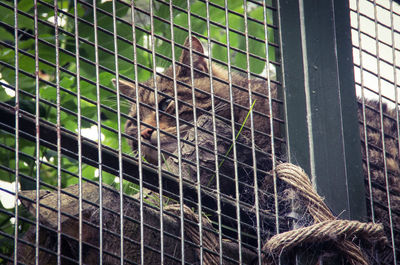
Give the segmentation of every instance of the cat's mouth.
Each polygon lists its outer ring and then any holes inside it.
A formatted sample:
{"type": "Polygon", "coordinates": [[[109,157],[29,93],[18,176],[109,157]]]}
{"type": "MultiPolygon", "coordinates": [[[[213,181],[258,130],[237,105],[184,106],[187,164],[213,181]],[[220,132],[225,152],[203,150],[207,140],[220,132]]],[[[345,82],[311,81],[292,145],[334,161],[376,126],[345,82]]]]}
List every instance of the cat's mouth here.
{"type": "MultiPolygon", "coordinates": [[[[145,145],[147,144],[142,144],[142,153],[146,160],[151,163],[156,164],[158,163],[158,154],[157,150],[158,142],[158,136],[156,131],[154,131],[149,139],[141,138],[142,143],[144,142],[152,146],[145,145]]],[[[160,133],[159,137],[160,145],[160,149],[167,152],[161,152],[161,162],[165,161],[169,156],[168,153],[173,153],[177,150],[178,146],[178,142],[177,141],[176,136],[172,136],[162,133],[160,133]]],[[[183,138],[188,133],[190,127],[186,125],[182,125],[184,126],[180,126],[180,137],[183,138]]],[[[174,134],[176,135],[176,130],[174,134]]]]}

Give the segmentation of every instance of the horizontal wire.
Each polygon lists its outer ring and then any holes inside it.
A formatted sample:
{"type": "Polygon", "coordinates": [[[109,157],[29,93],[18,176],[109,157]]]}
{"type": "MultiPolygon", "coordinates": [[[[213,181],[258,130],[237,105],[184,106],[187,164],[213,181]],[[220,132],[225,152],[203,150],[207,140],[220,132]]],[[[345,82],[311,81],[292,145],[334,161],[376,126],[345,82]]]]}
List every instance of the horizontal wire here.
{"type": "MultiPolygon", "coordinates": [[[[220,42],[213,40],[209,40],[214,44],[245,54],[244,51],[234,47],[230,47],[220,42]]],[[[103,104],[99,104],[104,111],[108,111],[113,114],[117,114],[114,109],[103,104]]],[[[77,117],[75,112],[61,106],[61,111],[62,111],[69,115],[74,115],[74,117],[77,117]]],[[[74,53],[60,47],[59,50],[61,54],[66,54],[74,57],[74,53]]],[[[93,43],[82,38],[78,36],[78,40],[84,44],[95,47],[93,43]]],[[[38,58],[40,62],[55,68],[55,64],[46,60],[42,58],[38,58]]],[[[46,26],[53,28],[55,26],[51,23],[40,19],[38,19],[38,22],[46,26]]],[[[41,103],[55,108],[56,104],[41,98],[41,103]]],[[[59,27],[59,33],[72,37],[75,35],[59,27]]],[[[70,76],[76,77],[76,74],[60,66],[60,72],[66,73],[72,75],[70,76]]],[[[244,33],[241,32],[226,26],[227,30],[228,30],[232,33],[238,34],[244,37],[244,33]]],[[[39,42],[53,48],[56,47],[51,43],[45,40],[38,38],[39,42]]],[[[60,90],[73,96],[77,95],[76,93],[60,86],[60,90]]],[[[91,124],[97,125],[97,122],[89,118],[82,116],[82,121],[87,121],[91,124]]],[[[93,66],[95,66],[94,62],[88,59],[80,57],[78,59],[93,66]]],[[[241,162],[234,160],[228,157],[225,158],[232,162],[238,162],[238,165],[242,166],[246,166],[250,168],[252,167],[241,162]]],[[[99,46],[99,50],[106,52],[108,54],[113,55],[116,54],[106,48],[99,46]]],[[[117,58],[130,63],[133,63],[133,61],[120,55],[116,55],[117,58]]],[[[263,59],[264,63],[269,60],[250,53],[248,53],[252,58],[259,59],[263,59]]],[[[100,128],[104,128],[114,133],[118,131],[102,124],[101,124],[100,128]]],[[[82,99],[90,103],[94,104],[97,102],[82,95],[82,99]]],[[[243,15],[237,12],[231,10],[227,10],[228,13],[234,15],[238,16],[243,17],[243,15]]],[[[225,28],[225,25],[220,24],[216,22],[211,21],[209,22],[213,25],[221,28],[225,28]]],[[[132,42],[122,37],[117,36],[118,40],[126,43],[131,44],[132,42]]],[[[114,34],[106,29],[98,27],[98,30],[106,34],[114,34]]],[[[73,15],[60,9],[59,12],[61,14],[73,18],[73,15]]],[[[82,80],[87,82],[92,85],[96,85],[96,83],[84,77],[81,77],[82,80]]],[[[33,55],[28,52],[21,50],[19,52],[25,56],[31,57],[33,55]]],[[[55,88],[55,84],[42,79],[40,81],[55,88]]],[[[114,74],[115,72],[100,65],[100,69],[108,72],[114,74]]],[[[105,89],[107,91],[115,94],[115,91],[104,86],[100,85],[101,89],[105,89]]],[[[155,37],[164,41],[171,43],[171,41],[161,36],[157,36],[155,33],[155,37]]],[[[92,25],[91,23],[81,18],[77,18],[78,21],[84,23],[88,25],[92,25]]],[[[224,10],[225,8],[213,3],[210,3],[210,6],[224,10]]],[[[264,43],[265,41],[257,38],[253,36],[248,36],[248,38],[264,43]]],[[[229,65],[224,62],[213,59],[209,61],[212,61],[226,66],[229,65]]],[[[19,10],[18,14],[28,17],[33,17],[29,15],[29,14],[19,10]]],[[[261,22],[248,16],[247,20],[259,23],[263,25],[261,22]]],[[[100,12],[111,16],[111,14],[99,8],[95,9],[100,12]]],[[[171,59],[160,54],[155,54],[163,59],[171,61],[171,59]]],[[[248,73],[242,69],[231,66],[233,70],[237,70],[244,73],[248,73]]],[[[237,107],[247,110],[249,110],[249,108],[245,106],[241,106],[234,103],[233,104],[237,107]]],[[[244,202],[239,206],[247,208],[252,206],[244,202]]],[[[138,48],[143,50],[147,52],[151,52],[151,50],[144,47],[140,47],[138,44],[138,48]]],[[[128,22],[124,21],[124,20],[117,17],[118,21],[126,23],[126,25],[133,26],[128,22]]],[[[29,33],[22,30],[17,30],[28,36],[34,36],[29,33]]],[[[29,78],[34,76],[21,70],[21,74],[27,75],[29,78]]],[[[174,9],[184,12],[184,9],[173,5],[174,9]]],[[[54,7],[42,1],[38,1],[43,5],[45,5],[51,8],[54,7]]],[[[284,121],[278,118],[273,117],[274,121],[284,123],[284,121]]],[[[143,65],[137,65],[145,70],[151,70],[151,69],[143,65]]],[[[135,29],[142,30],[146,33],[150,33],[149,32],[135,25],[135,29]]],[[[40,179],[40,183],[43,183],[44,186],[53,187],[52,185],[47,184],[40,179]]],[[[256,74],[251,73],[251,76],[263,78],[265,81],[265,78],[256,74]]],[[[91,5],[85,2],[79,1],[78,2],[86,6],[90,6],[91,5]]],[[[188,30],[183,27],[176,25],[172,25],[179,29],[188,30]]],[[[276,44],[272,43],[266,42],[273,47],[280,47],[276,44]]],[[[270,117],[267,115],[255,111],[253,112],[266,117],[270,117]]],[[[55,166],[49,163],[45,162],[43,163],[46,165],[54,168],[55,166]]],[[[155,16],[153,17],[163,22],[165,19],[155,16]]],[[[277,30],[277,27],[273,25],[268,25],[266,26],[277,30]]],[[[125,137],[130,139],[134,139],[134,138],[125,134],[121,134],[125,137]]],[[[24,91],[22,93],[27,96],[32,95],[28,92],[24,91]]],[[[270,80],[271,83],[281,84],[278,81],[270,80]]],[[[129,119],[130,117],[124,114],[121,114],[122,117],[129,119]]],[[[67,173],[73,173],[61,168],[62,172],[67,173]]],[[[270,62],[274,64],[279,67],[280,66],[279,62],[270,62]]],[[[205,206],[203,204],[202,208],[206,210],[212,210],[205,206]]],[[[283,102],[277,99],[271,99],[273,100],[283,104],[283,102]]],[[[1,65],[5,65],[7,68],[9,64],[0,62],[1,65]]],[[[184,48],[181,44],[176,44],[177,47],[184,48]]],[[[194,35],[200,37],[204,37],[199,34],[194,33],[194,35]]],[[[261,5],[257,2],[249,1],[257,5],[261,5]]],[[[258,95],[264,98],[268,98],[264,95],[260,94],[258,95]]],[[[221,215],[227,218],[232,218],[229,216],[225,216],[221,212],[221,215]]],[[[241,184],[251,186],[249,184],[240,182],[241,184]]],[[[242,223],[241,221],[240,225],[249,225],[246,223],[242,223]]],[[[248,246],[245,242],[241,242],[244,246],[248,246]]],[[[132,101],[128,97],[122,96],[126,99],[132,101]]],[[[65,148],[61,148],[64,155],[65,148]]],[[[155,0],[163,5],[165,3],[155,0]]],[[[0,3],[3,7],[8,5],[0,3]]],[[[271,10],[276,11],[275,8],[271,7],[271,10]]],[[[231,83],[232,87],[236,87],[236,85],[231,83]]],[[[283,138],[277,140],[284,142],[283,138]]],[[[13,46],[4,42],[3,42],[8,46],[13,46]]],[[[3,25],[7,25],[6,23],[0,22],[3,25]]],[[[196,17],[196,14],[192,14],[193,17],[196,17]]],[[[240,125],[240,123],[235,122],[235,124],[240,125]]],[[[142,11],[138,8],[137,8],[140,13],[142,11]]],[[[112,170],[111,166],[107,169],[112,170]]],[[[199,90],[195,90],[199,92],[204,92],[199,90]]],[[[218,80],[215,76],[213,79],[218,80]]],[[[193,51],[194,55],[197,51],[193,51]]],[[[0,148],[4,146],[0,144],[0,148]]],[[[95,163],[95,159],[91,161],[95,163]]],[[[148,13],[145,11],[141,13],[148,13]]],[[[132,79],[127,78],[128,81],[132,79]]],[[[85,177],[81,179],[86,180],[85,177]]],[[[226,195],[220,194],[224,197],[226,195]]],[[[219,80],[220,81],[226,83],[222,80],[219,80]]],[[[240,87],[236,88],[244,89],[240,87]]],[[[257,93],[253,94],[257,96],[257,93]]],[[[22,135],[25,132],[21,132],[22,135]]],[[[40,141],[44,141],[41,138],[40,141]]],[[[49,141],[48,144],[52,144],[49,141]]],[[[121,75],[124,79],[126,78],[121,75]]],[[[13,67],[8,67],[11,69],[13,67]]],[[[120,3],[127,4],[122,2],[120,3]]],[[[179,65],[179,62],[176,63],[179,65]]],[[[186,199],[183,200],[186,202],[186,199]]],[[[197,18],[201,18],[200,16],[197,18]]]]}
{"type": "MultiPolygon", "coordinates": [[[[247,209],[250,210],[251,210],[251,205],[246,205],[243,201],[241,204],[242,205],[241,208],[249,208],[247,209]]],[[[221,214],[222,216],[228,220],[234,221],[234,218],[231,217],[224,214],[221,214]]],[[[206,206],[203,206],[203,209],[205,209],[205,212],[212,212],[213,210],[206,206]]],[[[247,222],[242,222],[242,225],[249,228],[252,227],[251,225],[246,223],[247,222]]],[[[194,201],[187,201],[185,198],[185,203],[192,202],[194,201]]],[[[225,199],[230,199],[230,197],[228,196],[225,197],[225,199]]],[[[46,183],[43,183],[41,184],[47,186],[46,183]]],[[[167,174],[170,172],[162,172],[167,174]]],[[[187,182],[187,180],[183,180],[186,182],[187,182]]],[[[220,194],[223,195],[225,194],[220,194]]],[[[23,135],[22,133],[21,135],[23,135]]],[[[192,183],[191,185],[193,185],[192,183]]],[[[50,185],[49,187],[51,187],[50,185]]],[[[171,195],[173,195],[172,193],[171,195]]],[[[266,217],[265,215],[264,217],[266,217]]]]}
{"type": "MultiPolygon", "coordinates": [[[[78,37],[80,41],[93,47],[96,45],[94,43],[82,37],[78,37]]],[[[133,45],[131,41],[119,35],[118,34],[117,39],[126,43],[126,44],[133,45]]],[[[71,33],[59,27],[59,32],[71,37],[71,38],[76,37],[71,33]]],[[[110,55],[114,55],[113,51],[103,47],[99,44],[99,49],[106,52],[110,55]]],[[[79,59],[94,66],[95,62],[81,56],[79,59]]],[[[38,18],[38,21],[47,26],[53,28],[53,24],[47,21],[42,20],[38,18]]],[[[98,27],[99,30],[108,35],[112,37],[112,32],[104,28],[98,27]]],[[[172,62],[170,58],[156,52],[155,51],[156,56],[172,62]]],[[[266,62],[265,58],[255,55],[250,53],[250,56],[261,61],[266,62]]],[[[162,40],[170,43],[170,40],[160,35],[154,34],[155,37],[162,40]]],[[[123,56],[119,54],[118,58],[133,64],[132,60],[123,56]]],[[[148,49],[138,44],[136,44],[138,48],[146,52],[151,53],[151,49],[148,49]]],[[[244,73],[246,73],[246,71],[233,65],[232,64],[232,68],[237,71],[244,73]]],[[[34,17],[28,13],[18,10],[21,14],[32,19],[34,17]]],[[[60,47],[59,49],[64,52],[72,56],[76,56],[73,52],[65,50],[60,47]]],[[[212,57],[212,60],[227,67],[227,63],[218,60],[212,57]]],[[[110,73],[115,74],[115,72],[107,68],[100,65],[101,69],[110,73]]],[[[226,44],[213,40],[211,42],[226,48],[226,44]]],[[[242,54],[246,53],[242,50],[234,47],[229,47],[233,50],[242,54]]],[[[39,39],[39,41],[48,45],[54,48],[54,45],[47,41],[39,39]]],[[[85,20],[78,18],[79,21],[89,25],[89,26],[93,26],[93,24],[85,20]]],[[[150,34],[150,32],[135,25],[135,28],[142,31],[147,34],[150,34]]],[[[138,66],[151,72],[152,69],[138,63],[138,66]]],[[[270,61],[270,63],[280,67],[280,62],[270,61]]],[[[251,72],[251,75],[260,78],[266,78],[262,76],[251,72]]],[[[20,30],[24,34],[33,38],[33,35],[27,32],[20,30]]],[[[269,43],[268,45],[279,49],[279,46],[273,43],[269,43]]],[[[5,4],[0,2],[0,5],[9,8],[12,8],[5,4]]],[[[128,22],[121,20],[129,26],[133,26],[128,22]]],[[[185,47],[176,43],[175,45],[181,48],[185,47]]],[[[73,17],[70,14],[65,12],[65,15],[73,17]]],[[[0,21],[1,24],[7,26],[9,25],[0,21]]],[[[195,34],[199,37],[203,37],[201,34],[195,34]]],[[[86,3],[85,4],[90,6],[90,4],[86,3]]],[[[264,42],[262,39],[260,42],[264,42]]],[[[184,30],[188,29],[182,28],[184,30]]]]}

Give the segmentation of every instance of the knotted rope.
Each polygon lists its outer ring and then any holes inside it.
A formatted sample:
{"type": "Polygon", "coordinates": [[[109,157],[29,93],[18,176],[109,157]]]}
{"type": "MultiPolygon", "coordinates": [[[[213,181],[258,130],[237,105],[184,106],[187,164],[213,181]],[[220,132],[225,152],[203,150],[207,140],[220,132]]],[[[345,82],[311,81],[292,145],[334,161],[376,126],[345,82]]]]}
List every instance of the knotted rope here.
{"type": "Polygon", "coordinates": [[[276,166],[276,176],[296,190],[299,197],[307,207],[307,211],[312,217],[314,221],[313,225],[278,234],[271,238],[263,247],[263,251],[275,256],[280,254],[304,243],[318,243],[330,241],[334,243],[339,250],[346,256],[350,264],[357,265],[368,265],[367,261],[359,247],[351,241],[356,237],[375,242],[387,240],[384,233],[382,224],[364,223],[356,221],[342,220],[337,220],[318,194],[315,191],[306,173],[300,167],[287,163],[276,166]]]}

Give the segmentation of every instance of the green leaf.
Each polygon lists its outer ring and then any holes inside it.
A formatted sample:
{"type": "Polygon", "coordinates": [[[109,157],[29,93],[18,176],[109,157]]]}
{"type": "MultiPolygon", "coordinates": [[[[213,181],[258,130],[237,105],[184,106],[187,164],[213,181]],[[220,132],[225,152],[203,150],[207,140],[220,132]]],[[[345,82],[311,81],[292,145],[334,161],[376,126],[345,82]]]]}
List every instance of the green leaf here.
{"type": "Polygon", "coordinates": [[[30,11],[33,7],[34,5],[34,1],[28,0],[22,0],[20,1],[19,1],[17,6],[18,10],[20,10],[26,12],[30,11]]]}
{"type": "Polygon", "coordinates": [[[94,173],[96,169],[97,168],[91,167],[93,166],[84,165],[82,169],[82,176],[83,176],[88,179],[93,180],[97,180],[97,178],[96,178],[94,173]]]}
{"type": "Polygon", "coordinates": [[[1,27],[0,30],[0,36],[2,36],[2,40],[5,41],[14,41],[14,35],[12,34],[8,31],[1,27]]]}

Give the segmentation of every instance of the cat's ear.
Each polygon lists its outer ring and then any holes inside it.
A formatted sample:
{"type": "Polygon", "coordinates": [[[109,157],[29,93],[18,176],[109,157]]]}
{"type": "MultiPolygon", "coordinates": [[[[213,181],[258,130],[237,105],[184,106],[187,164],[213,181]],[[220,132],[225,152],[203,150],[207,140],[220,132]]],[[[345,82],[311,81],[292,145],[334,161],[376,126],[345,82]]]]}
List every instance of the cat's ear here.
{"type": "MultiPolygon", "coordinates": [[[[125,95],[133,98],[135,94],[135,84],[121,79],[119,79],[119,88],[121,93],[125,95]]],[[[116,87],[116,79],[112,79],[112,84],[113,82],[114,87],[116,87]]]]}
{"type": "MultiPolygon", "coordinates": [[[[194,69],[195,69],[202,72],[208,73],[208,66],[204,51],[203,45],[201,43],[196,37],[192,36],[192,51],[193,65],[194,69]],[[200,55],[196,53],[196,52],[200,53],[200,55]]],[[[179,69],[178,75],[181,76],[190,76],[190,45],[189,38],[186,38],[184,45],[185,48],[184,48],[180,57],[180,63],[181,63],[187,66],[181,66],[179,69]]],[[[199,74],[199,73],[195,71],[195,75],[199,74]]]]}

